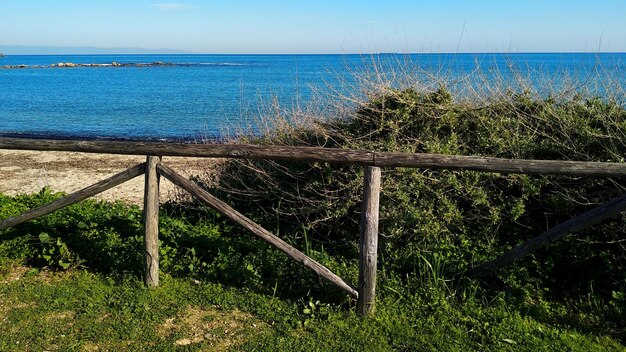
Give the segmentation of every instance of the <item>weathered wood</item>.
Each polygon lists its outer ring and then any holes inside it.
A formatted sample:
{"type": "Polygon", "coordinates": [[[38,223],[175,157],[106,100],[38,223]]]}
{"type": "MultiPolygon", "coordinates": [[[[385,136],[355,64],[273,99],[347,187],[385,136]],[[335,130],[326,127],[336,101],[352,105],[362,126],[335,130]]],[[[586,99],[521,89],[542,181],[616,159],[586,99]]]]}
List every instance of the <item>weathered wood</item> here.
{"type": "Polygon", "coordinates": [[[201,144],[179,143],[138,142],[124,141],[91,141],[69,140],[46,140],[34,139],[0,138],[0,149],[38,150],[47,151],[66,151],[113,154],[140,155],[180,156],[191,157],[231,158],[254,159],[289,160],[315,161],[337,163],[367,164],[372,162],[374,153],[345,149],[333,149],[310,147],[272,146],[266,146],[235,144],[201,144]]]}
{"type": "Polygon", "coordinates": [[[435,154],[375,152],[359,150],[309,147],[245,145],[235,144],[194,144],[172,143],[115,141],[46,140],[11,138],[0,138],[0,149],[36,150],[49,151],[65,151],[137,155],[150,155],[255,159],[311,161],[384,167],[407,167],[437,169],[453,169],[503,173],[528,174],[548,174],[603,177],[626,177],[626,163],[581,162],[573,161],[539,160],[509,159],[468,156],[456,156],[435,154]]]}
{"type": "Polygon", "coordinates": [[[327,268],[304,254],[240,213],[235,210],[203,189],[164,165],[160,164],[157,168],[158,172],[167,179],[176,185],[184,189],[199,200],[218,211],[284,253],[288,256],[332,283],[353,297],[358,299],[358,292],[351,286],[342,279],[327,268]]]}
{"type": "Polygon", "coordinates": [[[626,163],[590,162],[546,160],[508,159],[488,157],[460,156],[437,154],[415,153],[400,153],[376,152],[373,165],[381,167],[415,167],[429,169],[468,170],[509,174],[543,174],[604,177],[626,177],[626,163]]]}
{"type": "Polygon", "coordinates": [[[357,312],[362,315],[373,314],[375,307],[375,298],[377,263],[379,203],[381,176],[381,169],[378,167],[365,167],[363,202],[361,219],[360,240],[359,274],[357,312]]]}
{"type": "Polygon", "coordinates": [[[0,221],[0,230],[15,226],[25,222],[50,213],[65,207],[71,205],[98,194],[132,179],[144,173],[145,167],[143,163],[90,186],[38,208],[29,211],[23,214],[0,221]]]}
{"type": "Polygon", "coordinates": [[[624,195],[601,205],[574,218],[560,224],[550,229],[538,236],[522,244],[494,260],[481,265],[472,269],[467,272],[468,276],[482,276],[496,271],[528,255],[549,244],[559,240],[569,233],[575,232],[612,217],[626,210],[626,195],[624,195]]]}
{"type": "Polygon", "coordinates": [[[144,266],[145,272],[144,281],[146,286],[151,287],[155,287],[159,285],[159,257],[158,238],[159,228],[158,224],[159,200],[159,175],[156,169],[162,158],[155,156],[147,156],[145,179],[144,202],[144,266]]]}

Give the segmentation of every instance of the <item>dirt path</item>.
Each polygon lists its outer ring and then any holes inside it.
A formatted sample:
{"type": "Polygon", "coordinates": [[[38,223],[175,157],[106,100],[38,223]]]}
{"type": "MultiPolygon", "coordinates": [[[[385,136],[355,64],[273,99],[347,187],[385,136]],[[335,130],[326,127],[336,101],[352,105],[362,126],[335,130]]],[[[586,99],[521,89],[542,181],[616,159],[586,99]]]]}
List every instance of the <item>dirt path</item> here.
{"type": "MultiPolygon", "coordinates": [[[[49,152],[0,150],[0,193],[8,195],[27,194],[38,192],[47,185],[54,191],[74,192],[115,174],[144,161],[146,157],[134,156],[64,152],[49,152]]],[[[143,198],[143,192],[144,182],[143,177],[139,177],[101,194],[95,197],[106,200],[120,200],[141,205],[143,198]]],[[[165,157],[164,162],[185,176],[204,174],[208,168],[220,161],[212,159],[165,157]]],[[[178,191],[175,186],[166,180],[162,179],[161,186],[161,199],[166,200],[175,198],[178,191]]]]}

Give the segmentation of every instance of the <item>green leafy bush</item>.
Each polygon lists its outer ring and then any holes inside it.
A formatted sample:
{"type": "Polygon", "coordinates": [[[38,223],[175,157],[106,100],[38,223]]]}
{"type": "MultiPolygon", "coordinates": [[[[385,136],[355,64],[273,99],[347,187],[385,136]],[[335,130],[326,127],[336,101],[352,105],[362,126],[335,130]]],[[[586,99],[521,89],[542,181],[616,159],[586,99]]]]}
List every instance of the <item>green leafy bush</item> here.
{"type": "MultiPolygon", "coordinates": [[[[373,97],[345,118],[322,121],[308,127],[288,126],[265,136],[244,140],[248,142],[272,145],[317,146],[385,151],[490,156],[504,158],[546,159],[621,162],[626,154],[626,111],[620,102],[595,98],[586,99],[576,96],[570,99],[537,98],[528,93],[511,93],[489,102],[456,101],[446,89],[420,93],[414,89],[388,90],[373,97]]],[[[424,268],[424,258],[438,258],[447,279],[496,256],[555,225],[623,193],[625,182],[618,179],[548,176],[506,175],[468,171],[426,170],[400,168],[384,170],[381,201],[379,252],[382,266],[387,274],[408,277],[415,273],[420,277],[431,274],[424,268]]],[[[267,227],[280,229],[280,235],[304,247],[306,243],[303,230],[329,253],[347,258],[356,258],[362,190],[362,167],[315,163],[260,161],[229,161],[224,167],[213,190],[267,227]]],[[[625,287],[626,249],[615,242],[625,236],[624,217],[620,216],[582,231],[563,243],[555,244],[524,260],[520,265],[501,272],[500,279],[510,288],[534,296],[546,293],[562,296],[586,295],[592,282],[598,294],[609,298],[612,291],[622,291],[625,287]]]]}

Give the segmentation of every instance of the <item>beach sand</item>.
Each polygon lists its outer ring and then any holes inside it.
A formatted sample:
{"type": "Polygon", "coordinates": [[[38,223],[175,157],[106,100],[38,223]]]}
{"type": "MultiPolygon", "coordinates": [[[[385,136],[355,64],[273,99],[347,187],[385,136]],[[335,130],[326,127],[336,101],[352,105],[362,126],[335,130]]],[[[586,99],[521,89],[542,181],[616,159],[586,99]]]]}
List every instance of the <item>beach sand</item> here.
{"type": "MultiPolygon", "coordinates": [[[[0,149],[0,194],[10,195],[27,194],[35,193],[47,186],[53,191],[61,191],[70,193],[84,188],[144,161],[145,156],[135,156],[65,152],[50,152],[7,150],[0,149]]],[[[143,201],[144,185],[144,178],[141,176],[94,197],[110,201],[120,200],[141,206],[143,201]]],[[[184,176],[200,175],[204,174],[213,166],[220,162],[220,159],[164,157],[163,162],[184,176]]],[[[181,191],[168,181],[161,177],[161,201],[173,200],[182,195],[181,191]]]]}

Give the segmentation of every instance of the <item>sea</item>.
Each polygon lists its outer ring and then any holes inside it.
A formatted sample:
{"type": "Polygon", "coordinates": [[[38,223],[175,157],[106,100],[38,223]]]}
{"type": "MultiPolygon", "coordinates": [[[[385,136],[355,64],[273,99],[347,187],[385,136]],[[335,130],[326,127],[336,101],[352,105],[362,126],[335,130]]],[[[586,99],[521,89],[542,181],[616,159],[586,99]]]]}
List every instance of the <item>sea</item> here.
{"type": "Polygon", "coordinates": [[[584,89],[591,86],[594,94],[616,96],[624,102],[623,91],[610,87],[626,87],[626,53],[549,53],[409,54],[382,53],[353,55],[51,55],[20,56],[8,54],[0,59],[0,136],[39,138],[111,139],[192,141],[224,138],[234,134],[256,134],[263,129],[258,125],[295,109],[315,109],[314,104],[322,104],[326,99],[345,99],[347,104],[367,97],[367,84],[405,84],[415,76],[422,86],[435,88],[442,83],[438,77],[445,77],[452,89],[484,88],[489,93],[490,85],[520,87],[520,80],[532,85],[547,86],[557,92],[561,86],[570,85],[584,89]],[[72,67],[50,67],[54,64],[70,62],[76,64],[129,64],[125,66],[72,67]],[[159,61],[162,65],[145,65],[159,61]],[[5,68],[20,65],[24,68],[5,68]]]}

